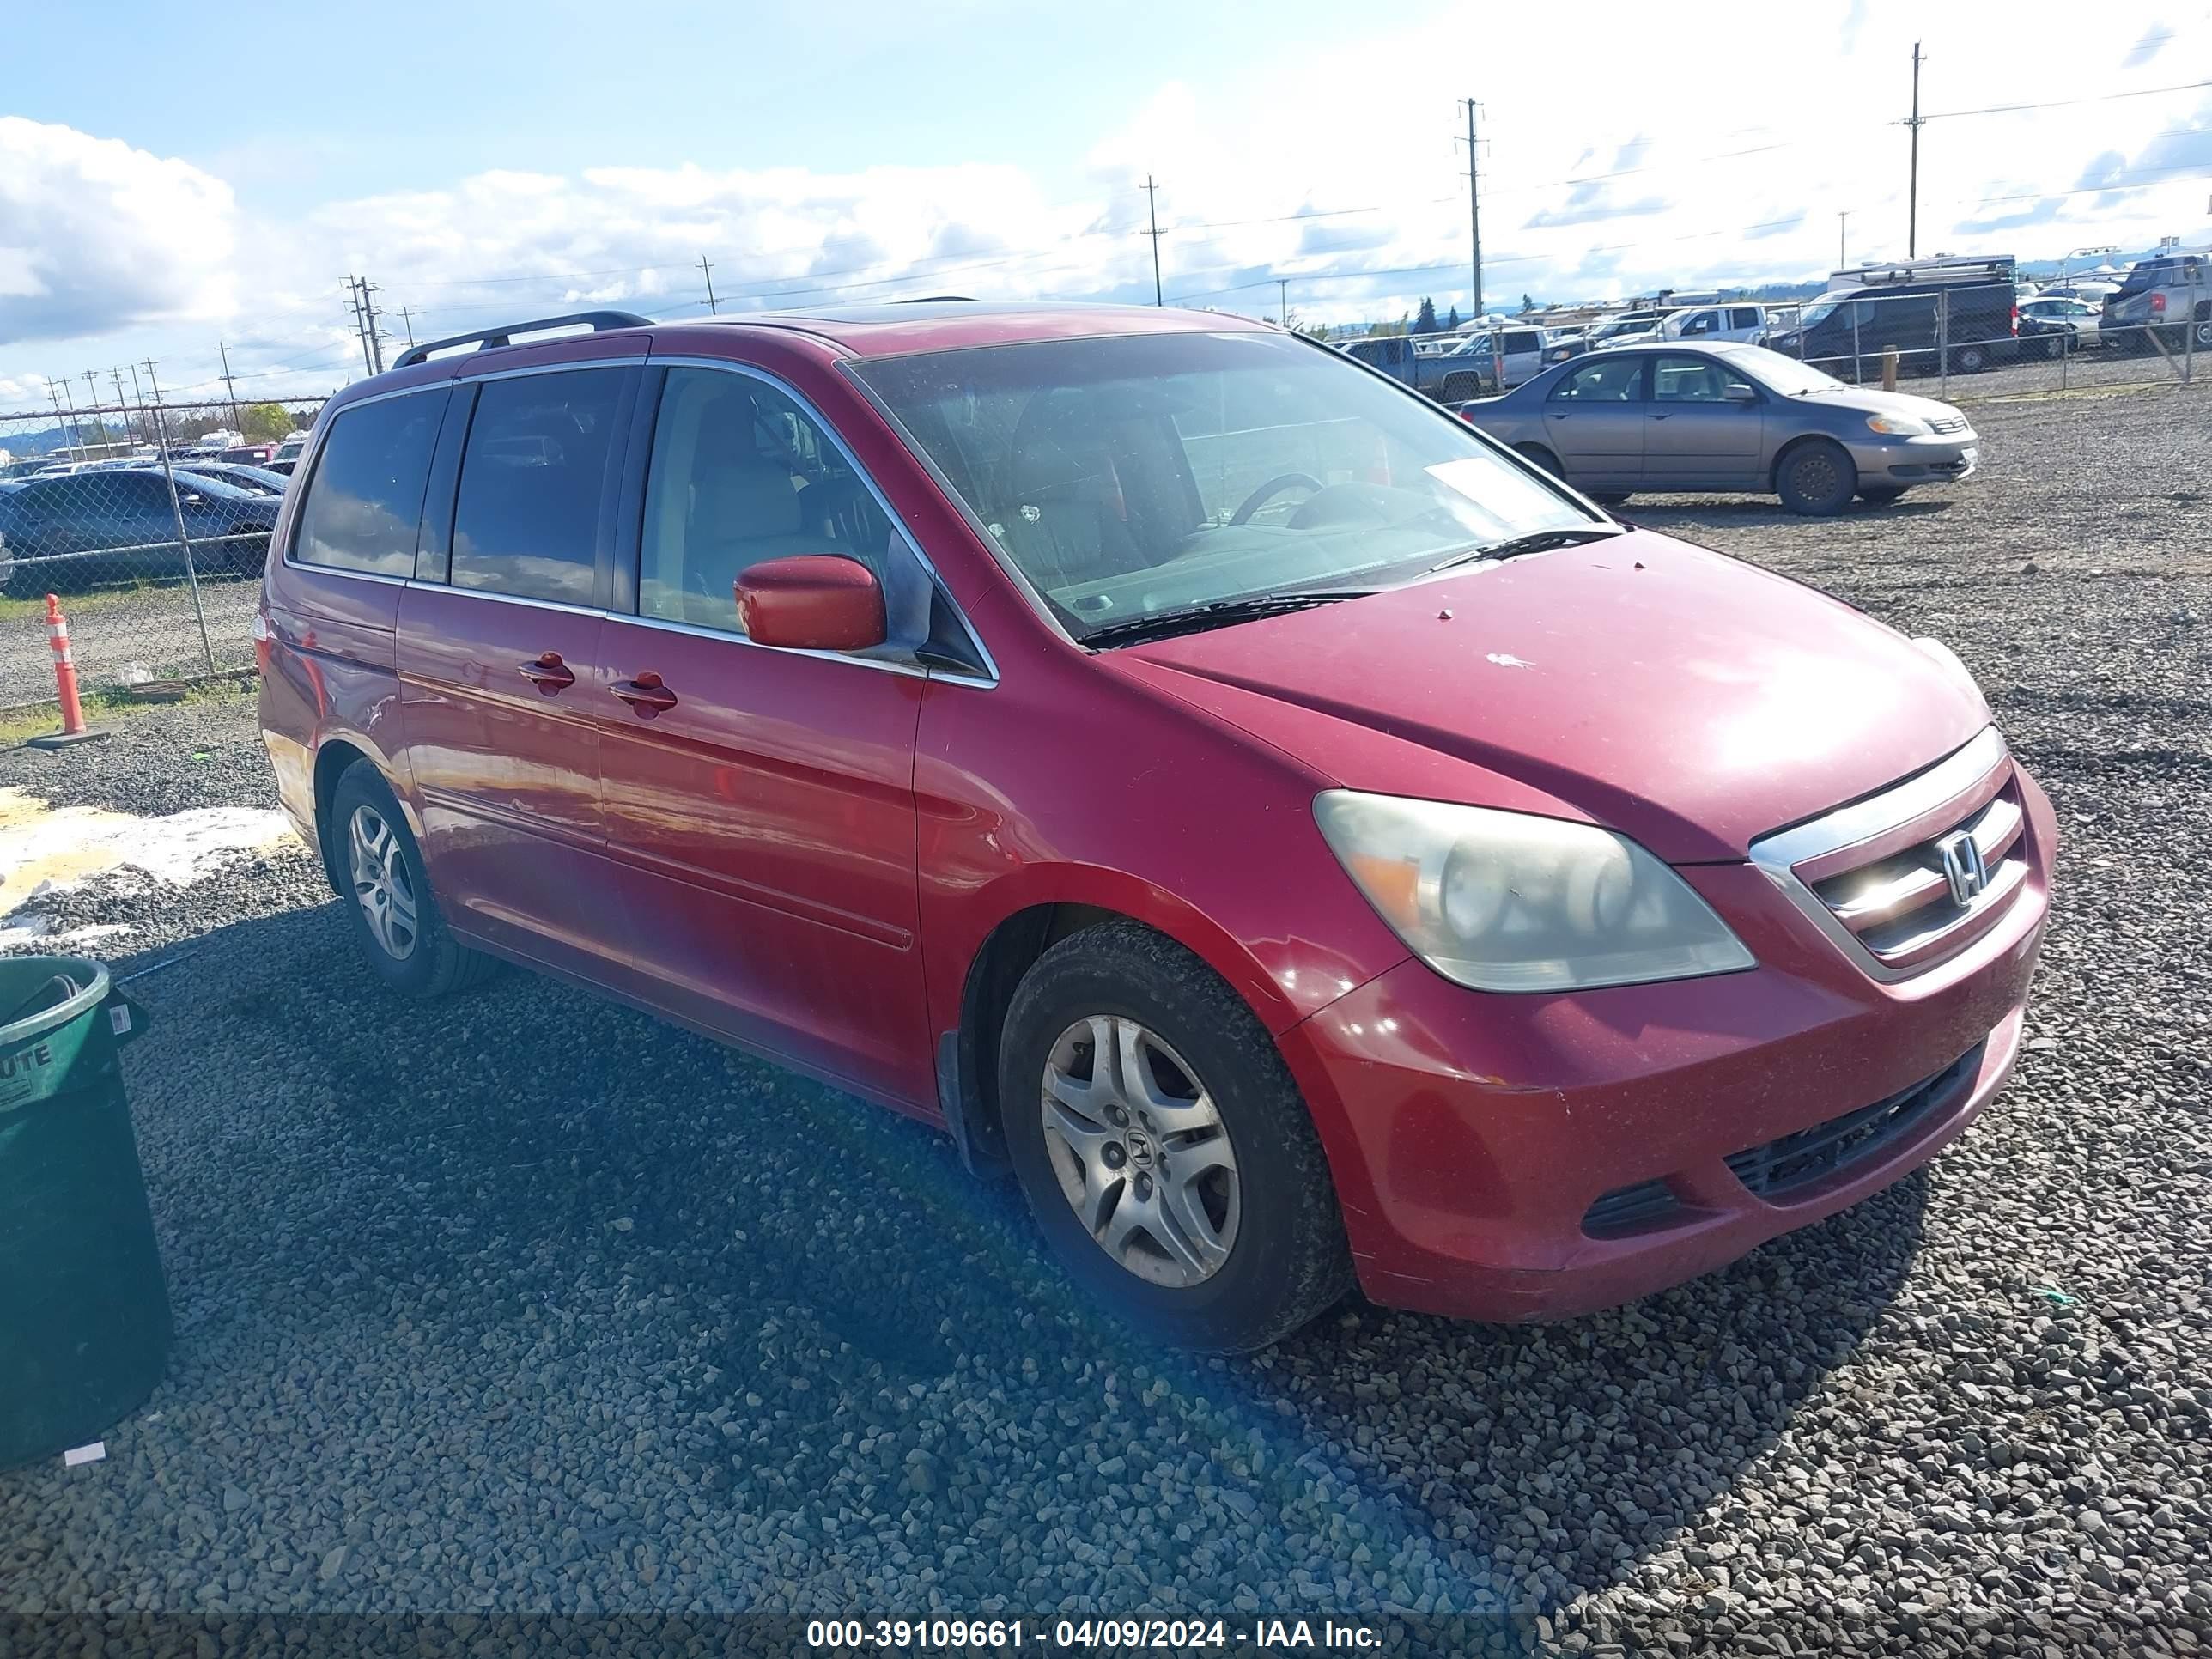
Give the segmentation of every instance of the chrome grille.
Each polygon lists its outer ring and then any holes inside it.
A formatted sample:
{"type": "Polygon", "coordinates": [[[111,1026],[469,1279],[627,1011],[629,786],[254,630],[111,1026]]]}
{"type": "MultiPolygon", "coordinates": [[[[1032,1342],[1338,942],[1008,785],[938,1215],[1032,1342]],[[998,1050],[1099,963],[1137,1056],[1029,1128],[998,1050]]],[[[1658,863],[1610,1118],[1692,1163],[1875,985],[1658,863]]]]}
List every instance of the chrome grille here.
{"type": "Polygon", "coordinates": [[[1753,859],[1790,899],[1879,979],[1905,978],[1950,957],[1994,923],[2016,897],[2028,877],[2026,811],[2018,775],[1993,727],[1935,767],[1875,797],[1753,844],[1753,859]]]}
{"type": "Polygon", "coordinates": [[[1948,435],[1968,430],[1968,420],[1962,415],[1953,414],[1932,418],[1929,422],[1931,432],[1938,435],[1948,435]]]}
{"type": "Polygon", "coordinates": [[[1870,952],[1887,963],[1908,959],[1957,930],[1971,918],[2003,902],[2027,872],[2021,841],[2025,821],[2016,781],[2008,781],[2002,792],[1962,821],[1893,856],[1811,884],[1815,895],[1870,952]],[[1972,842],[1983,872],[1978,886],[1960,898],[1946,872],[1943,847],[1955,835],[1972,842]]]}

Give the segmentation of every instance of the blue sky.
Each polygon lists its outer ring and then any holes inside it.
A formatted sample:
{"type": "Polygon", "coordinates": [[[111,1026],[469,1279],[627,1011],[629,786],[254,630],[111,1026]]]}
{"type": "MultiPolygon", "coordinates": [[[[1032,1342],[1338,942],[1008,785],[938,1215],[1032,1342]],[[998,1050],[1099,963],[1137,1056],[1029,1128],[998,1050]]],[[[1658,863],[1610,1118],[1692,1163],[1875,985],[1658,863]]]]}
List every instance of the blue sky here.
{"type": "Polygon", "coordinates": [[[380,283],[392,331],[446,331],[592,302],[673,316],[703,310],[702,254],[727,308],[954,292],[1152,300],[1142,179],[1157,174],[1169,296],[1272,315],[1283,275],[1300,314],[1335,321],[1468,301],[1462,94],[1482,100],[1486,298],[1592,297],[1659,286],[1825,275],[1844,234],[1851,258],[1901,253],[1911,42],[1927,44],[1921,246],[2055,257],[2077,246],[2211,240],[2212,9],[2203,4],[2009,5],[2002,14],[1883,0],[1758,9],[1740,29],[1609,0],[1585,0],[1569,34],[1484,6],[1408,0],[1382,13],[1290,0],[1260,5],[729,4],[293,6],[255,22],[125,0],[88,25],[75,8],[12,9],[0,113],[0,412],[44,402],[45,379],[155,356],[167,386],[206,389],[222,339],[253,389],[307,393],[361,372],[342,283],[357,270],[380,283]],[[2049,107],[1975,117],[1947,112],[2017,102],[2049,107]]]}

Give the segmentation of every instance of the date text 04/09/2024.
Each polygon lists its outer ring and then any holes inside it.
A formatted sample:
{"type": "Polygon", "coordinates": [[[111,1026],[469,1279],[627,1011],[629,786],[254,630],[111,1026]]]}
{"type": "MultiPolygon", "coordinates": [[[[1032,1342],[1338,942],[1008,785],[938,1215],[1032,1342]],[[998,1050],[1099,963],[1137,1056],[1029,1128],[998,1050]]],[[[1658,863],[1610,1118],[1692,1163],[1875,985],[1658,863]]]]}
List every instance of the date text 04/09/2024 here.
{"type": "Polygon", "coordinates": [[[1002,1650],[1031,1645],[1060,1649],[1181,1649],[1231,1646],[1290,1650],[1303,1649],[1373,1650],[1382,1646],[1382,1633],[1370,1626],[1329,1620],[1263,1619],[1234,1624],[1220,1620],[1125,1619],[1038,1620],[832,1620],[808,1621],[805,1638],[810,1647],[836,1650],[977,1649],[1002,1650]]]}

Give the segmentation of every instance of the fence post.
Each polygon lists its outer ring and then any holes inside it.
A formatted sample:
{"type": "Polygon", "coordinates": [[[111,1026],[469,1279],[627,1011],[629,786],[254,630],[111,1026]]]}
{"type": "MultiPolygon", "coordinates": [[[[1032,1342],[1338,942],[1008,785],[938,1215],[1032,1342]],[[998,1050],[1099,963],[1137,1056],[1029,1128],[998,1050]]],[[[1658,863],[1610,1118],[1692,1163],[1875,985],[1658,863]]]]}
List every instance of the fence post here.
{"type": "Polygon", "coordinates": [[[1853,385],[1863,384],[1863,374],[1861,333],[1862,316],[1860,305],[1856,301],[1852,302],[1853,331],[1853,373],[1851,379],[1853,385]]]}
{"type": "Polygon", "coordinates": [[[1948,402],[1948,290],[1938,289],[1939,307],[1937,342],[1941,381],[1940,397],[1948,402]]]}
{"type": "MultiPolygon", "coordinates": [[[[183,558],[207,673],[212,678],[216,671],[190,539],[178,492],[169,449],[166,418],[157,384],[151,386],[156,445],[172,508],[173,526],[183,558]]],[[[148,375],[153,377],[150,362],[148,375]]]]}
{"type": "Polygon", "coordinates": [[[2195,302],[2191,301],[2184,330],[2185,349],[2181,380],[2185,386],[2192,384],[2194,343],[2201,324],[2197,313],[2195,302]]]}

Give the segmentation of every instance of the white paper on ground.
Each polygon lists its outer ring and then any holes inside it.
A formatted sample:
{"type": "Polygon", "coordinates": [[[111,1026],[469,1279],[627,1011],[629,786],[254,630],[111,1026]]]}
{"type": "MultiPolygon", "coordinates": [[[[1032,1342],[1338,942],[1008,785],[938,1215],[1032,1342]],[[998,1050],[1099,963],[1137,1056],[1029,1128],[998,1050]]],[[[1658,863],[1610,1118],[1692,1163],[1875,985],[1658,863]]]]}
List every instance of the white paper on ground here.
{"type": "Polygon", "coordinates": [[[104,1460],[106,1452],[103,1441],[69,1449],[64,1452],[64,1467],[75,1467],[79,1465],[104,1460]]]}

